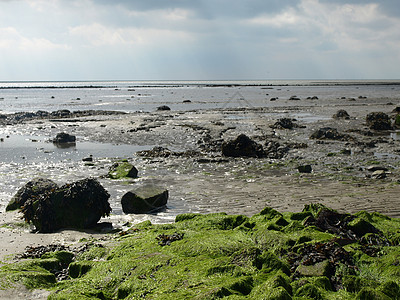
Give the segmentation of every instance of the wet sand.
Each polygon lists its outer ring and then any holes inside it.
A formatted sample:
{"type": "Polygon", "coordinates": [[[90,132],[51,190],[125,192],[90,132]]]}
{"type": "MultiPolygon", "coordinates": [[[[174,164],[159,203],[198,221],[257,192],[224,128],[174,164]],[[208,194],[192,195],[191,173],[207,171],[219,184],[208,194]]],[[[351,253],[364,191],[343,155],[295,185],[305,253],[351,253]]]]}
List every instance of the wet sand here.
{"type": "MultiPolygon", "coordinates": [[[[304,205],[318,202],[335,209],[352,213],[360,210],[377,211],[393,217],[400,217],[400,208],[397,196],[400,191],[400,139],[395,131],[375,132],[371,135],[365,134],[370,131],[365,123],[365,117],[370,112],[382,111],[389,114],[397,105],[391,98],[370,99],[334,99],[322,104],[314,100],[282,101],[282,106],[271,108],[257,108],[202,110],[184,112],[174,111],[160,111],[108,116],[83,117],[57,122],[53,120],[34,120],[21,124],[13,125],[25,134],[48,135],[46,131],[53,126],[53,131],[64,131],[93,142],[114,143],[133,145],[161,146],[176,152],[187,152],[183,155],[171,155],[167,157],[146,157],[134,155],[129,159],[139,170],[140,178],[127,184],[123,182],[113,182],[102,177],[112,161],[95,161],[90,172],[91,176],[99,177],[101,182],[110,192],[114,214],[106,221],[111,222],[117,227],[127,221],[135,223],[148,218],[155,222],[171,222],[177,214],[189,212],[209,213],[213,212],[252,215],[269,206],[280,211],[301,211],[304,205]],[[167,187],[170,193],[168,209],[158,215],[146,216],[124,216],[118,209],[120,198],[130,187],[149,181],[167,187]],[[243,133],[264,146],[270,140],[289,147],[288,153],[282,158],[224,158],[218,148],[221,142],[233,139],[243,133]],[[350,135],[351,139],[345,141],[333,140],[317,140],[308,138],[314,131],[323,127],[337,128],[339,132],[350,135]],[[270,126],[283,117],[294,119],[299,128],[290,129],[274,129],[270,126]],[[367,169],[370,164],[387,168],[386,178],[375,179],[367,169]],[[340,109],[346,109],[351,119],[333,119],[332,115],[340,109]],[[308,164],[312,166],[313,172],[309,174],[300,174],[296,167],[308,164]]],[[[58,243],[75,246],[82,237],[98,239],[103,235],[68,230],[52,234],[32,234],[27,227],[21,226],[20,214],[7,212],[0,212],[0,260],[5,263],[28,246],[58,243]]]]}

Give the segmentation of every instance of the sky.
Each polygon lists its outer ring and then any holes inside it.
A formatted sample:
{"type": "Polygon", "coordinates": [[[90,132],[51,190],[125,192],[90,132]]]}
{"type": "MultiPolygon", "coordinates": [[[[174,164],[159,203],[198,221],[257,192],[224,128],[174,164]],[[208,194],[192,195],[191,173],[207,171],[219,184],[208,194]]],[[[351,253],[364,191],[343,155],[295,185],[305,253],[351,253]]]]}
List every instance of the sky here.
{"type": "Polygon", "coordinates": [[[0,0],[0,81],[127,80],[258,80],[295,79],[400,79],[400,6],[398,0],[214,0],[10,0],[0,0]]]}

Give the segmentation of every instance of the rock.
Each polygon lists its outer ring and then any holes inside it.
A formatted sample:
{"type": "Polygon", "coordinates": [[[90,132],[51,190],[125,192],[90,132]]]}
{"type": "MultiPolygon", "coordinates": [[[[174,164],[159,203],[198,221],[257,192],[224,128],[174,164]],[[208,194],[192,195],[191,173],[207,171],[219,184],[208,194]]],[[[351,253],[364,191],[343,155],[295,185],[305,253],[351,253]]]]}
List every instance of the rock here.
{"type": "Polygon", "coordinates": [[[234,140],[222,143],[221,149],[224,156],[233,157],[258,157],[256,158],[266,157],[266,153],[261,145],[252,140],[244,134],[241,134],[234,140]]]}
{"type": "Polygon", "coordinates": [[[334,119],[350,119],[350,115],[345,110],[341,109],[342,110],[338,110],[333,116],[334,119]]]}
{"type": "Polygon", "coordinates": [[[60,133],[59,132],[53,140],[53,143],[56,144],[74,144],[76,141],[76,137],[67,133],[63,132],[60,133]]]}
{"type": "Polygon", "coordinates": [[[310,137],[312,139],[323,139],[340,140],[345,141],[353,139],[348,135],[342,134],[337,131],[337,129],[328,127],[323,127],[325,128],[321,128],[314,132],[310,137]]]}
{"type": "Polygon", "coordinates": [[[383,179],[387,177],[387,175],[386,171],[382,170],[376,170],[378,171],[374,171],[371,176],[373,178],[379,179],[383,179]]]}
{"type": "Polygon", "coordinates": [[[282,118],[275,122],[275,124],[271,126],[271,128],[276,129],[292,129],[296,126],[295,125],[291,119],[287,118],[282,118]]]}
{"type": "Polygon", "coordinates": [[[183,100],[183,103],[191,103],[192,101],[188,99],[187,100],[183,100]]]}
{"type": "Polygon", "coordinates": [[[298,169],[299,173],[311,173],[312,171],[312,169],[311,165],[305,165],[301,166],[298,166],[298,169]]]}
{"type": "Polygon", "coordinates": [[[138,171],[133,165],[128,162],[118,162],[113,164],[110,168],[108,173],[108,177],[114,179],[127,178],[125,177],[132,178],[137,178],[138,176],[138,171]]]}
{"type": "Polygon", "coordinates": [[[296,96],[292,96],[288,99],[291,100],[300,100],[300,98],[296,96]]]}
{"type": "Polygon", "coordinates": [[[171,110],[170,107],[169,107],[165,105],[157,107],[157,110],[160,111],[167,111],[171,110]]]}
{"type": "Polygon", "coordinates": [[[371,112],[373,113],[369,113],[366,117],[366,122],[370,129],[379,130],[391,130],[392,128],[391,122],[389,117],[386,113],[380,112],[371,112]]]}
{"type": "Polygon", "coordinates": [[[35,178],[27,183],[21,188],[17,192],[13,197],[7,206],[6,211],[16,210],[17,209],[22,208],[27,200],[36,198],[45,193],[55,189],[58,187],[56,183],[51,180],[43,178],[35,178]]]}
{"type": "Polygon", "coordinates": [[[165,208],[168,198],[168,190],[152,185],[145,185],[133,190],[128,192],[122,197],[121,201],[123,212],[126,214],[134,213],[139,214],[153,213],[165,208]]]}
{"type": "Polygon", "coordinates": [[[96,179],[87,178],[70,184],[66,184],[58,188],[52,190],[35,198],[28,199],[22,209],[24,219],[35,226],[37,231],[45,233],[54,232],[63,228],[70,228],[83,229],[92,227],[99,221],[101,217],[108,216],[111,210],[108,200],[110,196],[109,194],[96,179]]]}
{"type": "Polygon", "coordinates": [[[323,260],[323,261],[315,263],[314,265],[305,265],[301,264],[297,267],[296,272],[301,276],[311,277],[314,276],[328,276],[331,271],[331,266],[329,262],[329,260],[323,260]]]}
{"type": "Polygon", "coordinates": [[[91,155],[88,157],[86,157],[82,159],[82,161],[87,162],[92,162],[93,160],[93,156],[91,155]]]}
{"type": "Polygon", "coordinates": [[[289,151],[289,147],[280,145],[280,143],[275,141],[267,141],[265,144],[265,148],[264,150],[266,154],[267,157],[273,159],[280,159],[284,157],[288,152],[289,151]]]}
{"type": "Polygon", "coordinates": [[[368,166],[366,169],[367,171],[371,172],[380,171],[378,170],[387,171],[389,170],[385,167],[384,167],[377,165],[371,165],[373,166],[368,166]]]}

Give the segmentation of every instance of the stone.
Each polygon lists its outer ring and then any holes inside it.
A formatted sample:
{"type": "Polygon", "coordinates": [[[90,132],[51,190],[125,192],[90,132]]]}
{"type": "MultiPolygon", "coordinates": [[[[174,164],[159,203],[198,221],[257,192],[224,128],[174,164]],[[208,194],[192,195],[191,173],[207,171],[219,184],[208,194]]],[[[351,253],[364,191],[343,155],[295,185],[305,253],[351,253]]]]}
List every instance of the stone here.
{"type": "Polygon", "coordinates": [[[301,165],[303,166],[298,166],[298,169],[299,173],[310,173],[312,172],[312,168],[311,165],[301,165]]]}
{"type": "Polygon", "coordinates": [[[342,110],[338,110],[333,116],[334,119],[350,119],[350,115],[348,114],[346,110],[340,109],[342,110]]]}
{"type": "Polygon", "coordinates": [[[328,276],[330,272],[330,265],[329,260],[323,260],[325,261],[318,262],[313,265],[305,265],[301,264],[297,267],[296,272],[301,276],[308,276],[306,277],[313,276],[328,276]]]}
{"type": "Polygon", "coordinates": [[[63,132],[60,133],[59,132],[53,140],[53,143],[56,144],[66,144],[75,143],[76,141],[76,137],[67,133],[63,132]]]}
{"type": "Polygon", "coordinates": [[[259,158],[266,157],[266,153],[261,145],[257,143],[244,134],[241,134],[234,140],[223,142],[221,148],[223,155],[229,157],[255,157],[259,158]]]}
{"type": "Polygon", "coordinates": [[[366,117],[366,122],[370,129],[377,130],[391,130],[392,128],[391,122],[389,117],[386,113],[380,112],[371,112],[373,113],[369,113],[366,117]]]}
{"type": "Polygon", "coordinates": [[[292,129],[296,126],[295,125],[291,119],[287,118],[282,118],[275,122],[275,124],[271,126],[271,128],[276,129],[292,129]]]}
{"type": "Polygon", "coordinates": [[[172,109],[168,106],[164,105],[162,106],[157,107],[157,110],[160,111],[168,111],[172,109]]]}
{"type": "Polygon", "coordinates": [[[325,128],[321,128],[314,132],[310,137],[312,139],[322,139],[339,140],[344,141],[351,140],[351,137],[348,135],[342,134],[338,132],[336,128],[324,127],[325,128]]]}
{"type": "Polygon", "coordinates": [[[154,185],[147,184],[132,190],[123,195],[121,199],[122,209],[125,214],[142,214],[153,213],[162,210],[166,205],[168,200],[169,194],[168,190],[154,185]]]}
{"type": "Polygon", "coordinates": [[[118,162],[113,164],[110,168],[108,173],[108,177],[113,179],[130,178],[137,178],[138,176],[138,171],[133,165],[128,162],[118,162]]]}
{"type": "Polygon", "coordinates": [[[378,171],[374,171],[371,176],[372,178],[379,179],[383,179],[387,177],[387,175],[386,171],[382,170],[376,170],[378,171]]]}
{"type": "Polygon", "coordinates": [[[7,206],[6,211],[16,210],[22,208],[27,200],[35,198],[52,190],[56,189],[59,186],[51,180],[43,178],[35,178],[27,183],[21,188],[17,192],[13,197],[7,206]]]}
{"type": "Polygon", "coordinates": [[[23,216],[26,222],[33,224],[38,232],[47,233],[53,232],[65,228],[85,229],[95,226],[101,217],[108,216],[111,210],[108,200],[110,196],[109,194],[96,179],[88,178],[82,180],[61,186],[37,197],[28,199],[22,209],[23,216]]]}
{"type": "Polygon", "coordinates": [[[381,171],[387,171],[389,170],[385,167],[377,165],[373,165],[369,166],[365,169],[370,172],[381,171]]]}

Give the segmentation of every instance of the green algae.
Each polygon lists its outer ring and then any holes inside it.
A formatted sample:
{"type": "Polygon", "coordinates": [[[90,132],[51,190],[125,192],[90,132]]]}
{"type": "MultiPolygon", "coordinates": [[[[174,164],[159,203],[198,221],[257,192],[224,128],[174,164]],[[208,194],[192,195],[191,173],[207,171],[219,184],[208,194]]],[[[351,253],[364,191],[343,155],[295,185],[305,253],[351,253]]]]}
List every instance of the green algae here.
{"type": "Polygon", "coordinates": [[[64,251],[44,254],[42,258],[8,264],[0,268],[2,287],[18,281],[30,288],[45,288],[54,290],[48,299],[193,299],[273,299],[277,300],[298,299],[398,299],[400,280],[399,220],[375,213],[361,212],[351,216],[350,226],[361,236],[351,241],[345,240],[344,246],[337,245],[335,249],[338,260],[334,257],[313,261],[314,254],[304,255],[304,249],[322,247],[325,243],[340,242],[343,237],[322,230],[314,225],[307,225],[308,218],[316,218],[321,211],[328,209],[320,204],[307,205],[302,213],[281,213],[271,208],[266,208],[252,217],[219,213],[205,215],[199,214],[185,214],[177,216],[174,224],[155,225],[148,221],[136,225],[120,235],[115,235],[114,242],[106,245],[94,244],[86,251],[74,257],[71,253],[64,251]],[[70,280],[56,282],[54,271],[69,263],[68,269],[70,280]],[[183,238],[161,245],[157,239],[160,235],[169,236],[176,234],[183,238]],[[340,255],[348,255],[351,259],[346,261],[340,255]],[[370,233],[372,227],[376,229],[378,233],[370,233]]]}

